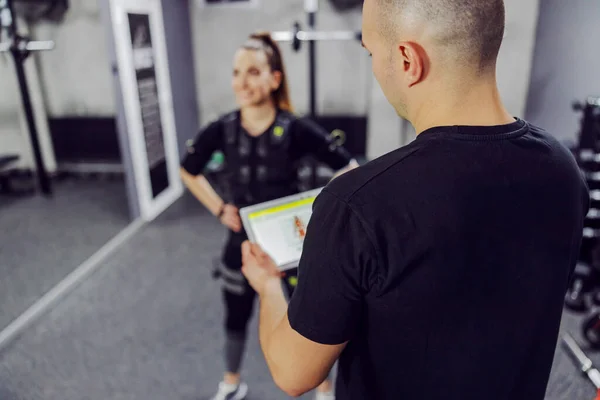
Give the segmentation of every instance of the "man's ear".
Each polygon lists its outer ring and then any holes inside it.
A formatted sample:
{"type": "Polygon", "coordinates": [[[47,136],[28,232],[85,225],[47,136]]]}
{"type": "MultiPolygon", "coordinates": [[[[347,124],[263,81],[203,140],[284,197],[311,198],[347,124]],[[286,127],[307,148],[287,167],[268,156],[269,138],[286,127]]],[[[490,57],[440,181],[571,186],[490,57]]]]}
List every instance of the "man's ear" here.
{"type": "Polygon", "coordinates": [[[426,60],[425,52],[422,47],[412,42],[404,42],[399,45],[400,56],[402,63],[402,67],[405,74],[405,78],[407,81],[408,87],[411,87],[423,80],[425,76],[426,60]]]}

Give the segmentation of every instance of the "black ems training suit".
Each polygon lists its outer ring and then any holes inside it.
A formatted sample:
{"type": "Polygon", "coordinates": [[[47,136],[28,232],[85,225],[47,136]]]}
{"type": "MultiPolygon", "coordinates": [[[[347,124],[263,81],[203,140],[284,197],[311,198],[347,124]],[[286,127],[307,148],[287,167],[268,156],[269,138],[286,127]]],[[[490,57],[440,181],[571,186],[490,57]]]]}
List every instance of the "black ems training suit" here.
{"type": "MultiPolygon", "coordinates": [[[[322,128],[308,119],[298,118],[291,113],[279,110],[274,122],[263,134],[256,137],[251,136],[240,124],[240,110],[230,113],[209,124],[196,138],[183,161],[181,166],[192,175],[201,174],[215,151],[224,152],[226,168],[222,176],[222,189],[224,201],[239,208],[298,193],[298,162],[310,154],[336,171],[350,164],[351,156],[345,149],[336,145],[334,139],[322,128]]],[[[222,255],[224,267],[222,271],[224,288],[223,293],[226,306],[226,332],[245,336],[246,328],[252,313],[255,293],[241,273],[241,244],[248,238],[243,230],[238,233],[230,231],[222,255]]]]}

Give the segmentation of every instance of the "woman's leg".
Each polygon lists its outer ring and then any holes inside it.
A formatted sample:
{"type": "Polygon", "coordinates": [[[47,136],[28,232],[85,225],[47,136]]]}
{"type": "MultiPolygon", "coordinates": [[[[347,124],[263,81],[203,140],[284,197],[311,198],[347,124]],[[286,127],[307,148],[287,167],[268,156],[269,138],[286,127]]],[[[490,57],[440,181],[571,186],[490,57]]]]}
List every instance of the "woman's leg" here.
{"type": "Polygon", "coordinates": [[[226,310],[225,321],[225,362],[226,372],[224,378],[225,383],[236,384],[239,382],[239,374],[245,349],[247,334],[247,326],[252,314],[255,297],[255,293],[251,288],[242,294],[234,293],[226,289],[223,290],[223,296],[226,310]]]}
{"type": "Polygon", "coordinates": [[[240,380],[240,370],[245,350],[247,334],[247,326],[252,315],[256,294],[241,272],[241,244],[245,239],[245,235],[232,234],[229,239],[223,255],[223,269],[222,273],[223,295],[225,310],[225,344],[224,349],[225,367],[224,382],[231,384],[237,384],[240,380]]]}
{"type": "Polygon", "coordinates": [[[224,354],[225,371],[223,379],[216,394],[212,398],[212,400],[222,400],[231,399],[240,400],[245,399],[248,389],[247,385],[240,380],[240,370],[245,349],[246,343],[247,326],[252,314],[254,301],[256,295],[241,272],[241,245],[246,235],[231,233],[223,252],[221,273],[222,295],[225,309],[224,328],[224,335],[225,341],[223,350],[224,354]]]}

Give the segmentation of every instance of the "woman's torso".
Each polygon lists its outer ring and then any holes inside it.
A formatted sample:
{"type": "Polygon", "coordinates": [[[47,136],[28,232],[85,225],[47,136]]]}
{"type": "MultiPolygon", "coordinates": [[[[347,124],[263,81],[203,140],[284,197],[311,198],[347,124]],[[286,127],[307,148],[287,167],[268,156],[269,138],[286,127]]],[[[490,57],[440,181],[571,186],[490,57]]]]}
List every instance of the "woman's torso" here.
{"type": "Polygon", "coordinates": [[[242,126],[239,111],[235,111],[227,115],[223,120],[223,130],[225,165],[222,182],[224,194],[228,201],[240,208],[297,193],[298,189],[297,158],[293,155],[292,124],[296,118],[293,114],[283,111],[278,111],[274,121],[262,134],[252,135],[242,126]]]}

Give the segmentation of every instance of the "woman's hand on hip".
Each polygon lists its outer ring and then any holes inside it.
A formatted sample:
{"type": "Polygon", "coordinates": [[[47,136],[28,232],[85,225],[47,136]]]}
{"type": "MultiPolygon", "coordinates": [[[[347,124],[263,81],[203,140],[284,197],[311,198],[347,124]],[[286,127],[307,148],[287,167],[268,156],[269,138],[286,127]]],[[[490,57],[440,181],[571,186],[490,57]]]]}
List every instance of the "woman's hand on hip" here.
{"type": "Polygon", "coordinates": [[[225,204],[223,210],[222,214],[220,218],[221,223],[236,233],[242,231],[242,225],[240,217],[238,208],[234,206],[229,204],[225,204]]]}

